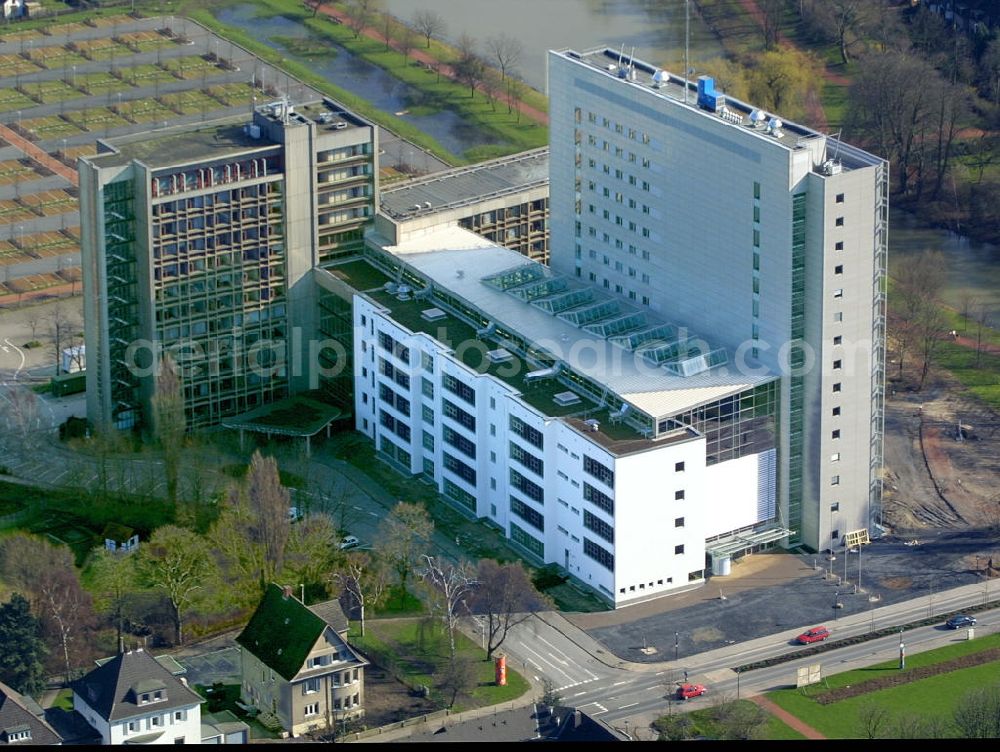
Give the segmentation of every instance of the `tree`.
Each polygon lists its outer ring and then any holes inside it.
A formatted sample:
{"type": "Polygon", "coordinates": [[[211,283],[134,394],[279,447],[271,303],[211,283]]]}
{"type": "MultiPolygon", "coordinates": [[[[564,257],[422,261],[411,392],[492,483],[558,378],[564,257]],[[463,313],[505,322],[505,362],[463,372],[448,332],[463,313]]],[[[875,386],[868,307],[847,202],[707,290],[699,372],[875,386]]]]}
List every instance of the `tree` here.
{"type": "Polygon", "coordinates": [[[177,367],[170,356],[166,354],[161,361],[155,384],[154,394],[151,399],[152,425],[154,436],[162,451],[168,501],[176,504],[178,488],[181,454],[185,434],[186,424],[184,401],[177,367]]]}
{"type": "Polygon", "coordinates": [[[493,112],[496,112],[496,101],[498,94],[503,87],[503,83],[494,70],[487,68],[484,71],[481,83],[481,87],[491,107],[493,112]]]}
{"type": "Polygon", "coordinates": [[[348,554],[332,576],[351,596],[359,607],[361,635],[365,635],[365,607],[375,608],[384,597],[389,583],[389,572],[380,559],[376,559],[366,552],[356,551],[348,554]]]}
{"type": "Polygon", "coordinates": [[[505,33],[487,38],[486,44],[489,51],[496,60],[501,72],[501,80],[506,81],[508,71],[517,66],[521,59],[523,52],[523,44],[519,39],[505,33]]]}
{"type": "Polygon", "coordinates": [[[139,559],[139,571],[142,578],[149,586],[162,590],[171,603],[177,644],[183,643],[183,616],[199,595],[211,587],[217,574],[208,543],[203,537],[185,529],[172,525],[167,525],[157,529],[148,543],[141,549],[139,559]]]}
{"type": "Polygon", "coordinates": [[[475,50],[475,41],[469,36],[464,33],[457,43],[457,47],[459,55],[457,60],[453,63],[452,67],[458,79],[470,88],[470,97],[474,97],[476,87],[481,81],[485,71],[485,66],[475,50]]]}
{"type": "Polygon", "coordinates": [[[379,524],[377,549],[394,571],[403,592],[405,592],[407,579],[417,562],[420,548],[429,543],[434,526],[427,511],[419,504],[399,502],[379,524]]]}
{"type": "Polygon", "coordinates": [[[229,583],[237,601],[243,605],[249,605],[258,601],[262,595],[260,584],[263,567],[263,549],[252,538],[253,519],[245,491],[242,487],[231,487],[222,503],[219,515],[209,532],[208,539],[220,558],[225,580],[229,583]]]}
{"type": "Polygon", "coordinates": [[[1000,685],[976,688],[965,693],[957,704],[953,713],[953,721],[959,732],[960,737],[970,739],[1000,738],[1000,685]]]}
{"type": "Polygon", "coordinates": [[[720,740],[751,740],[760,738],[769,717],[765,710],[753,703],[736,701],[731,697],[723,696],[718,704],[713,708],[712,715],[718,726],[720,740]]]}
{"type": "Polygon", "coordinates": [[[263,458],[258,449],[252,457],[247,479],[247,492],[252,519],[251,538],[263,547],[262,567],[260,573],[261,593],[282,569],[285,549],[290,533],[290,494],[281,484],[277,463],[273,457],[263,458]]]}
{"type": "Polygon", "coordinates": [[[424,554],[425,566],[418,572],[427,585],[435,603],[434,610],[439,611],[448,633],[451,661],[455,660],[456,651],[454,633],[459,617],[459,607],[465,605],[465,600],[472,592],[476,585],[467,563],[461,562],[454,564],[442,561],[440,557],[434,557],[424,554]]]}
{"type": "Polygon", "coordinates": [[[0,387],[0,403],[3,407],[0,417],[0,446],[11,453],[17,450],[31,450],[37,445],[42,436],[43,426],[39,400],[34,391],[24,385],[13,384],[0,387]]]}
{"type": "Polygon", "coordinates": [[[812,24],[815,29],[824,31],[824,37],[831,38],[838,46],[842,62],[845,66],[850,62],[849,49],[858,43],[867,25],[868,18],[872,10],[870,0],[827,0],[814,6],[812,24]]]}
{"type": "Polygon", "coordinates": [[[459,695],[470,693],[477,685],[475,662],[464,656],[457,656],[449,660],[437,682],[438,689],[449,695],[448,708],[453,707],[459,695]]]}
{"type": "Polygon", "coordinates": [[[426,10],[416,12],[413,18],[413,28],[422,35],[424,36],[426,43],[426,48],[430,48],[430,42],[433,37],[439,37],[445,34],[447,26],[443,17],[434,11],[426,10]]]}
{"type": "Polygon", "coordinates": [[[407,26],[402,27],[399,37],[399,49],[404,59],[407,59],[416,45],[417,41],[416,32],[407,26]]]}
{"type": "Polygon", "coordinates": [[[858,710],[859,720],[863,729],[867,739],[877,739],[883,736],[890,718],[890,713],[884,706],[867,700],[858,710]]]}
{"type": "Polygon", "coordinates": [[[502,645],[510,630],[537,612],[549,609],[553,606],[548,598],[536,590],[522,563],[518,561],[502,564],[490,559],[480,560],[477,570],[477,585],[472,596],[471,610],[486,617],[487,643],[486,660],[490,659],[495,651],[502,645]]]}
{"type": "Polygon", "coordinates": [[[112,551],[105,548],[94,549],[91,565],[91,587],[95,596],[95,604],[98,609],[108,614],[115,626],[118,646],[122,644],[127,607],[130,599],[137,587],[136,564],[136,557],[130,554],[112,551]]]}
{"type": "Polygon", "coordinates": [[[322,514],[309,514],[291,527],[285,551],[282,580],[308,584],[320,583],[332,565],[338,534],[330,517],[322,514]]]}
{"type": "Polygon", "coordinates": [[[95,623],[91,596],[82,587],[77,570],[70,564],[45,573],[39,580],[37,594],[40,615],[57,641],[62,655],[67,683],[72,680],[72,667],[79,664],[78,650],[89,643],[88,636],[95,623]]]}
{"type": "Polygon", "coordinates": [[[525,85],[518,77],[512,76],[508,80],[508,101],[512,104],[516,111],[516,121],[519,125],[521,114],[521,100],[525,93],[525,85]]]}
{"type": "Polygon", "coordinates": [[[312,16],[314,19],[317,15],[319,9],[322,4],[323,0],[305,0],[306,7],[312,10],[312,16]]]}
{"type": "Polygon", "coordinates": [[[941,305],[940,295],[947,277],[946,259],[940,251],[924,251],[921,255],[911,260],[897,271],[889,298],[889,323],[898,350],[899,372],[902,376],[904,357],[911,352],[918,360],[920,371],[919,388],[922,389],[934,359],[939,350],[946,325],[946,321],[941,305]]]}
{"type": "Polygon", "coordinates": [[[789,117],[797,117],[805,112],[802,105],[818,79],[821,67],[814,56],[791,47],[786,47],[766,51],[753,59],[749,65],[748,84],[750,99],[763,109],[783,113],[789,117]]]}
{"type": "Polygon", "coordinates": [[[761,13],[761,29],[764,47],[769,50],[776,47],[780,36],[780,25],[785,7],[784,0],[757,0],[757,5],[761,13]]]}
{"type": "Polygon", "coordinates": [[[57,376],[62,370],[62,351],[67,347],[74,347],[77,343],[80,326],[78,320],[68,312],[61,303],[56,303],[45,317],[48,325],[48,331],[54,347],[55,366],[57,376]]]}
{"type": "Polygon", "coordinates": [[[346,11],[348,15],[347,22],[348,27],[354,32],[355,40],[359,37],[361,33],[370,23],[374,10],[375,3],[374,0],[352,0],[346,7],[346,11]]]}
{"type": "Polygon", "coordinates": [[[22,694],[37,697],[45,688],[46,683],[43,659],[47,651],[40,634],[41,628],[40,622],[31,612],[30,602],[22,595],[15,592],[9,601],[0,605],[0,644],[3,648],[0,652],[0,680],[22,694]]]}

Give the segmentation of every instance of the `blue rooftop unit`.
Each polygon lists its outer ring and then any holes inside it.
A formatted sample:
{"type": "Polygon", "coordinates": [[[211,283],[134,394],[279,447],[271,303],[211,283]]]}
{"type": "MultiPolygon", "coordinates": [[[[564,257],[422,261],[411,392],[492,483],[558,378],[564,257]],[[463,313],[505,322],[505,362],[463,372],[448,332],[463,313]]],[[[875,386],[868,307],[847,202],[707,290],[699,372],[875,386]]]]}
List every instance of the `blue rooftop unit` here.
{"type": "Polygon", "coordinates": [[[714,78],[709,76],[699,76],[697,83],[697,101],[699,106],[710,111],[715,112],[720,104],[724,104],[724,98],[722,94],[717,92],[714,87],[714,78]]]}

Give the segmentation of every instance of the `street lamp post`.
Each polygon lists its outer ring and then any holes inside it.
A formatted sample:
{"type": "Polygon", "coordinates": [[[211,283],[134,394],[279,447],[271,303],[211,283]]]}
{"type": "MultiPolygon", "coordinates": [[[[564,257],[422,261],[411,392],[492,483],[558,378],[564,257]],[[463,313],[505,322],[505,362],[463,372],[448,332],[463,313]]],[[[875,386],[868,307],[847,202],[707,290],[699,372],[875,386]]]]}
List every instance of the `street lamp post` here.
{"type": "Polygon", "coordinates": [[[740,676],[741,672],[740,672],[739,668],[736,669],[737,679],[737,699],[741,698],[740,697],[740,676]]]}
{"type": "Polygon", "coordinates": [[[679,643],[679,632],[675,631],[675,663],[678,659],[679,643]]]}

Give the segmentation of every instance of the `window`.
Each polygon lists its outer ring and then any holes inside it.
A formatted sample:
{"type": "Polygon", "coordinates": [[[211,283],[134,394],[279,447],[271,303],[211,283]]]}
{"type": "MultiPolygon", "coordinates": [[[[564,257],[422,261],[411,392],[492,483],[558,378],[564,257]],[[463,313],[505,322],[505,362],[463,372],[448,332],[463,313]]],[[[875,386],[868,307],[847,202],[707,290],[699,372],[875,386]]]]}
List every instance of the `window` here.
{"type": "Polygon", "coordinates": [[[837,370],[842,368],[842,360],[838,359],[837,359],[833,361],[833,369],[837,370]]]}
{"type": "Polygon", "coordinates": [[[585,454],[583,460],[583,468],[585,472],[594,477],[609,487],[614,487],[614,472],[610,469],[585,454]]]}
{"type": "Polygon", "coordinates": [[[842,386],[840,382],[838,382],[833,384],[832,390],[835,394],[841,392],[841,386],[842,386]]]}
{"type": "Polygon", "coordinates": [[[835,221],[835,225],[839,227],[845,226],[844,225],[844,217],[837,217],[835,221]]]}
{"type": "Polygon", "coordinates": [[[843,265],[836,265],[834,269],[834,273],[838,275],[843,274],[843,269],[844,269],[843,265]]]}
{"type": "Polygon", "coordinates": [[[842,335],[838,335],[833,338],[833,344],[834,346],[838,346],[842,344],[842,335]]]}
{"type": "Polygon", "coordinates": [[[844,203],[844,200],[845,194],[841,193],[836,195],[835,202],[838,203],[844,203]]]}
{"type": "Polygon", "coordinates": [[[129,721],[127,727],[127,732],[134,732],[138,730],[138,723],[135,721],[129,721]]]}
{"type": "Polygon", "coordinates": [[[423,369],[429,371],[433,371],[434,365],[434,358],[429,354],[425,352],[421,352],[421,363],[423,369]]]}
{"type": "Polygon", "coordinates": [[[841,409],[838,405],[837,407],[833,407],[831,412],[833,417],[839,416],[841,413],[841,409]]]}
{"type": "Polygon", "coordinates": [[[583,550],[584,554],[593,559],[610,571],[614,571],[614,556],[608,551],[588,538],[584,536],[583,545],[583,550]]]}
{"type": "Polygon", "coordinates": [[[683,472],[685,469],[685,461],[675,462],[675,472],[683,472]]]}
{"type": "Polygon", "coordinates": [[[434,395],[434,386],[432,382],[426,378],[422,378],[422,394],[427,397],[433,399],[434,395]]]}
{"type": "Polygon", "coordinates": [[[542,433],[515,416],[510,416],[510,431],[528,443],[540,449],[544,448],[544,441],[542,433]]]}
{"type": "Polygon", "coordinates": [[[839,512],[839,502],[835,502],[831,504],[830,509],[831,512],[839,512]]]}
{"type": "Polygon", "coordinates": [[[455,405],[448,400],[442,400],[442,410],[445,416],[455,421],[468,430],[474,432],[476,429],[476,422],[475,417],[455,405]]]}
{"type": "Polygon", "coordinates": [[[607,541],[613,543],[614,541],[614,531],[612,526],[588,511],[584,509],[583,516],[583,522],[585,528],[594,532],[607,541]]]}
{"type": "Polygon", "coordinates": [[[319,711],[319,703],[311,703],[304,706],[304,716],[307,717],[318,715],[319,711]]]}
{"type": "Polygon", "coordinates": [[[544,464],[542,460],[529,453],[519,445],[514,442],[509,442],[509,450],[511,458],[533,472],[540,476],[544,476],[544,464]]]}
{"type": "Polygon", "coordinates": [[[834,290],[833,295],[834,299],[842,299],[843,297],[843,290],[844,289],[840,288],[834,290]]]}
{"type": "Polygon", "coordinates": [[[426,431],[422,431],[422,443],[424,448],[433,451],[435,442],[432,434],[426,431]]]}
{"type": "Polygon", "coordinates": [[[834,317],[833,317],[835,322],[842,322],[843,320],[843,313],[838,311],[834,313],[834,317]]]}
{"type": "Polygon", "coordinates": [[[544,533],[544,516],[540,513],[515,497],[511,495],[509,499],[511,512],[519,517],[533,527],[544,533]]]}
{"type": "Polygon", "coordinates": [[[674,524],[676,528],[683,528],[685,525],[685,517],[675,518],[674,524]]]}
{"type": "Polygon", "coordinates": [[[840,454],[839,452],[831,455],[830,460],[832,462],[838,462],[840,459],[840,454]]]}
{"type": "Polygon", "coordinates": [[[150,720],[150,727],[157,727],[162,725],[162,720],[160,716],[153,716],[150,720]]]}
{"type": "Polygon", "coordinates": [[[830,485],[835,486],[840,484],[840,479],[839,475],[835,475],[831,477],[830,485]]]}
{"type": "Polygon", "coordinates": [[[614,515],[614,503],[612,498],[585,482],[583,484],[583,496],[585,500],[593,504],[610,515],[614,515]]]}
{"type": "Polygon", "coordinates": [[[185,711],[180,710],[182,711],[175,711],[174,716],[175,721],[183,721],[185,718],[185,711]]]}
{"type": "Polygon", "coordinates": [[[841,433],[840,429],[834,429],[831,434],[831,438],[835,440],[840,438],[841,434],[841,433]]]}
{"type": "Polygon", "coordinates": [[[444,426],[442,436],[444,442],[454,447],[471,459],[476,459],[476,446],[474,442],[457,432],[449,426],[444,426]]]}
{"type": "Polygon", "coordinates": [[[318,692],[320,688],[320,678],[312,678],[306,680],[303,684],[303,694],[307,695],[318,692]]]}
{"type": "Polygon", "coordinates": [[[835,244],[835,250],[840,251],[844,250],[844,242],[842,241],[837,241],[835,244]]]}
{"type": "Polygon", "coordinates": [[[444,388],[471,405],[475,405],[475,391],[470,385],[466,384],[450,374],[445,373],[442,378],[442,384],[444,388]]]}
{"type": "Polygon", "coordinates": [[[675,555],[679,555],[684,554],[685,547],[683,543],[679,545],[675,545],[675,547],[674,551],[675,555]]]}
{"type": "Polygon", "coordinates": [[[761,187],[759,182],[753,182],[753,197],[756,199],[760,199],[761,195],[761,187]]]}
{"type": "Polygon", "coordinates": [[[444,467],[471,485],[476,485],[476,470],[446,452],[443,452],[443,463],[444,467]]]}
{"type": "Polygon", "coordinates": [[[839,540],[840,536],[839,535],[839,530],[836,529],[831,531],[831,540],[835,540],[833,541],[839,540]]]}
{"type": "Polygon", "coordinates": [[[675,500],[684,500],[685,498],[685,490],[681,489],[683,490],[679,490],[675,491],[675,500]]]}
{"type": "Polygon", "coordinates": [[[544,495],[543,488],[522,475],[516,469],[510,468],[510,482],[511,486],[529,498],[539,503],[543,503],[544,495]]]}
{"type": "Polygon", "coordinates": [[[433,409],[425,405],[422,408],[422,417],[423,421],[430,424],[434,424],[434,413],[433,409]]]}

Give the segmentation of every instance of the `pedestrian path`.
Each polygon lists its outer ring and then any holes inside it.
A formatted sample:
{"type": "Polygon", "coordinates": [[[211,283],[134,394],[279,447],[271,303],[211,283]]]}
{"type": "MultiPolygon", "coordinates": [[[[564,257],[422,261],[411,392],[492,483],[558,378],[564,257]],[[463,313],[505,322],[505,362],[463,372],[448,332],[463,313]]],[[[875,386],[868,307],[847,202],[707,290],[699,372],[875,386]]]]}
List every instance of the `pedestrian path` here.
{"type": "Polygon", "coordinates": [[[27,156],[68,181],[75,187],[79,185],[77,171],[69,167],[53,157],[27,139],[18,134],[6,125],[0,124],[0,137],[23,152],[27,156]]]}
{"type": "Polygon", "coordinates": [[[808,739],[825,739],[826,737],[818,731],[765,697],[761,695],[750,697],[750,700],[764,710],[777,718],[796,731],[802,734],[808,739]]]}

